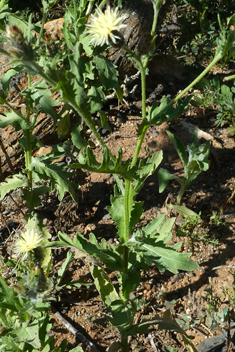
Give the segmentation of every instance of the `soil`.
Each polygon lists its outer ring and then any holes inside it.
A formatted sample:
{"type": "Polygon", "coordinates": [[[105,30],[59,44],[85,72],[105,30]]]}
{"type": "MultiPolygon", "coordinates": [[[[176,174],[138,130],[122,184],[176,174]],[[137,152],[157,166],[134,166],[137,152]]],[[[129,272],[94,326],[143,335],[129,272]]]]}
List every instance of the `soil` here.
{"type": "MultiPolygon", "coordinates": [[[[192,272],[181,272],[175,276],[171,272],[160,273],[154,264],[148,272],[143,271],[141,283],[135,294],[144,301],[143,309],[137,313],[135,322],[153,318],[169,309],[172,315],[185,329],[195,346],[206,338],[226,333],[230,322],[224,321],[223,316],[206,310],[210,304],[217,304],[216,309],[220,311],[227,307],[232,321],[234,312],[233,299],[235,234],[234,174],[235,168],[235,140],[226,132],[226,126],[221,127],[216,124],[216,115],[214,111],[204,111],[191,107],[190,111],[178,119],[162,125],[150,127],[146,135],[139,158],[145,158],[157,150],[164,150],[164,159],[161,166],[180,176],[183,172],[182,165],[165,131],[169,129],[186,143],[190,140],[192,133],[191,125],[207,133],[203,138],[212,140],[211,160],[209,170],[200,174],[183,195],[182,204],[199,214],[202,221],[194,227],[184,238],[176,231],[183,228],[183,218],[170,210],[169,203],[175,204],[179,186],[175,181],[171,181],[163,193],[158,192],[158,171],[149,177],[137,198],[144,202],[144,212],[137,226],[142,227],[164,212],[167,217],[176,216],[176,222],[173,233],[172,243],[182,242],[182,252],[193,252],[192,258],[199,264],[199,269],[192,272]],[[217,223],[210,218],[217,213],[217,223]]],[[[103,237],[110,243],[117,241],[117,232],[106,209],[116,180],[110,175],[92,174],[83,171],[72,175],[72,180],[80,185],[77,192],[78,202],[73,201],[68,194],[60,203],[56,194],[52,193],[42,199],[41,206],[36,209],[38,214],[55,241],[58,231],[66,233],[73,237],[78,231],[86,237],[93,231],[99,242],[103,237]]],[[[107,313],[92,283],[87,263],[74,251],[75,258],[63,283],[68,285],[71,280],[78,280],[84,277],[90,286],[63,288],[55,295],[52,312],[53,333],[58,345],[64,339],[68,340],[68,351],[80,344],[86,352],[94,350],[65,327],[56,312],[60,313],[71,325],[91,341],[100,352],[105,351],[113,341],[119,341],[119,333],[107,320],[107,313]]],[[[122,148],[124,161],[132,158],[137,140],[137,125],[141,122],[140,99],[137,89],[136,96],[120,104],[115,100],[109,102],[105,108],[113,134],[104,129],[99,131],[113,154],[117,154],[118,147],[122,148]]],[[[0,205],[1,217],[1,226],[0,230],[2,253],[9,254],[6,249],[11,241],[11,234],[21,230],[23,216],[27,211],[21,190],[17,190],[4,198],[0,205]]],[[[159,330],[156,325],[150,329],[148,334],[133,336],[130,340],[131,351],[163,351],[165,346],[170,346],[180,351],[188,350],[181,335],[172,331],[159,330]]],[[[155,99],[160,100],[162,95],[173,95],[189,83],[171,75],[167,79],[164,72],[164,82],[158,80],[159,85],[155,99]]],[[[54,250],[55,273],[58,269],[66,256],[66,250],[54,250]]],[[[151,80],[148,84],[148,106],[152,103],[151,96],[157,85],[151,80]]],[[[8,164],[8,170],[3,171],[9,175],[21,165],[15,161],[11,162],[13,169],[8,164]]],[[[7,128],[1,130],[1,137],[8,136],[15,132],[7,128]]],[[[6,157],[6,143],[0,151],[1,161],[6,157]]],[[[100,157],[100,149],[97,145],[93,150],[95,156],[100,157]]],[[[49,148],[51,139],[45,139],[49,148]]],[[[41,149],[37,153],[45,153],[45,149],[41,149]]],[[[50,129],[46,134],[53,137],[50,129]]],[[[110,274],[115,283],[116,277],[110,274]]],[[[41,114],[40,119],[46,118],[41,114]]],[[[71,162],[65,158],[64,162],[71,162]]]]}

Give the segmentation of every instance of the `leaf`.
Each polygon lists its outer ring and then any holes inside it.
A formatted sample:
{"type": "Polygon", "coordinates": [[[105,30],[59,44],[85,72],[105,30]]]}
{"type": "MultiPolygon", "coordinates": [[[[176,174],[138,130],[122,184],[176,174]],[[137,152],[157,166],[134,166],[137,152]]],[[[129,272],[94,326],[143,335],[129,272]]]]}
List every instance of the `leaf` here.
{"type": "Polygon", "coordinates": [[[87,252],[88,262],[94,262],[94,259],[92,257],[100,259],[106,266],[113,270],[121,271],[123,267],[122,259],[120,255],[111,244],[108,249],[106,243],[107,242],[103,239],[99,245],[95,237],[91,232],[90,237],[90,242],[85,239],[80,233],[77,233],[73,240],[66,234],[58,233],[59,241],[51,242],[49,246],[66,247],[75,248],[84,251],[84,255],[85,257],[87,252]]]}
{"type": "MultiPolygon", "coordinates": [[[[158,233],[157,240],[155,236],[156,242],[164,241],[163,242],[164,244],[168,243],[170,240],[172,236],[170,231],[171,231],[175,221],[175,218],[170,218],[166,220],[160,225],[160,226],[157,232],[158,233]]],[[[154,238],[153,233],[151,237],[154,238]]]]}
{"type": "Polygon", "coordinates": [[[127,296],[129,296],[139,285],[141,278],[141,272],[144,270],[148,270],[148,266],[144,261],[143,259],[139,257],[136,253],[132,252],[129,255],[129,257],[128,262],[129,260],[128,270],[126,275],[120,274],[122,275],[123,283],[123,287],[125,287],[125,291],[127,296]]]}
{"type": "Polygon", "coordinates": [[[192,97],[193,96],[189,95],[184,100],[180,100],[177,102],[177,106],[173,106],[174,102],[175,101],[170,99],[165,96],[162,97],[161,103],[160,105],[155,101],[150,109],[148,110],[147,117],[138,127],[138,134],[142,134],[141,133],[144,127],[147,127],[153,125],[159,125],[163,123],[165,121],[171,119],[176,118],[182,115],[188,108],[188,104],[189,104],[192,97]]]}
{"type": "Polygon", "coordinates": [[[161,215],[151,221],[146,227],[142,228],[143,231],[145,235],[153,235],[157,233],[160,225],[163,221],[166,215],[162,214],[161,215]]]}
{"type": "Polygon", "coordinates": [[[109,173],[122,175],[125,179],[132,180],[136,168],[129,169],[130,161],[126,161],[122,163],[122,151],[120,147],[118,150],[118,156],[114,162],[109,153],[108,148],[103,148],[102,153],[102,161],[101,163],[97,161],[90,147],[88,147],[83,149],[83,153],[79,154],[78,163],[74,163],[67,166],[69,168],[77,169],[78,168],[82,168],[92,172],[103,173],[109,173]]]}
{"type": "Polygon", "coordinates": [[[96,55],[93,57],[100,80],[103,86],[108,90],[116,88],[118,83],[118,72],[115,67],[113,63],[108,59],[105,57],[101,55],[96,55]]]}
{"type": "Polygon", "coordinates": [[[75,125],[72,130],[71,133],[71,138],[73,143],[78,149],[82,149],[86,147],[87,145],[87,143],[85,139],[81,136],[81,131],[82,133],[83,129],[81,125],[75,125]]]}
{"type": "Polygon", "coordinates": [[[57,273],[56,284],[56,286],[59,286],[61,283],[63,279],[65,274],[67,271],[69,267],[69,266],[74,259],[74,257],[71,251],[68,251],[67,254],[65,261],[62,264],[60,268],[57,273]]]}
{"type": "Polygon", "coordinates": [[[36,86],[35,90],[32,95],[31,93],[31,98],[35,101],[37,108],[41,108],[41,112],[44,113],[48,114],[53,118],[54,122],[61,119],[61,117],[56,111],[53,107],[55,106],[58,101],[51,98],[52,94],[48,88],[47,84],[44,81],[42,82],[36,86]]]}
{"type": "Polygon", "coordinates": [[[169,181],[174,179],[178,181],[180,181],[179,177],[176,176],[170,173],[168,170],[164,169],[161,168],[158,172],[159,191],[161,194],[165,189],[169,181]]]}
{"type": "Polygon", "coordinates": [[[135,191],[138,192],[142,186],[147,177],[153,174],[157,168],[160,164],[163,158],[163,154],[162,151],[158,151],[155,153],[149,158],[145,161],[142,159],[139,164],[137,171],[136,171],[134,183],[133,183],[135,191]]]}
{"type": "Polygon", "coordinates": [[[4,279],[0,277],[0,308],[6,308],[16,312],[20,310],[22,308],[23,304],[23,303],[22,299],[17,296],[13,288],[8,286],[4,279]]]}
{"type": "Polygon", "coordinates": [[[166,131],[171,140],[172,141],[175,148],[184,166],[187,165],[188,161],[188,157],[187,152],[183,144],[178,137],[174,136],[170,131],[166,131]]]}
{"type": "Polygon", "coordinates": [[[63,171],[58,165],[54,164],[50,164],[48,160],[44,160],[42,161],[37,157],[33,158],[32,159],[32,160],[29,170],[33,171],[38,174],[41,178],[46,179],[51,179],[52,189],[56,189],[58,193],[58,197],[60,201],[63,199],[64,195],[65,192],[69,192],[73,199],[76,200],[76,197],[75,190],[72,184],[68,179],[71,175],[67,172],[63,171]]]}
{"type": "Polygon", "coordinates": [[[135,314],[135,310],[134,308],[130,303],[124,302],[121,300],[115,300],[117,301],[113,301],[110,307],[110,310],[112,314],[112,318],[109,319],[112,325],[118,328],[118,329],[121,333],[125,333],[126,329],[128,329],[133,322],[134,314],[135,314]]]}
{"type": "Polygon", "coordinates": [[[7,112],[8,111],[4,111],[4,116],[2,113],[0,116],[0,128],[2,128],[6,127],[10,125],[14,127],[17,131],[21,130],[21,129],[25,131],[25,130],[29,129],[29,126],[27,122],[22,115],[22,118],[20,115],[13,111],[7,112]]]}
{"type": "Polygon", "coordinates": [[[8,193],[20,187],[25,188],[29,187],[28,186],[28,184],[27,177],[19,173],[14,175],[10,178],[6,178],[5,181],[0,183],[0,200],[2,200],[5,196],[8,193]]]}
{"type": "Polygon", "coordinates": [[[169,207],[169,208],[174,210],[176,211],[185,218],[197,218],[198,216],[198,214],[188,208],[184,206],[170,204],[169,207]]]}
{"type": "Polygon", "coordinates": [[[102,301],[109,310],[111,305],[111,304],[116,301],[120,299],[120,298],[115,289],[107,273],[99,266],[92,263],[92,264],[89,265],[90,271],[94,280],[95,285],[99,293],[102,300],[102,301]]]}
{"type": "Polygon", "coordinates": [[[1,83],[4,91],[7,95],[9,89],[9,85],[12,78],[13,77],[18,73],[22,71],[22,68],[18,66],[19,67],[11,68],[6,71],[1,80],[1,83]]]}
{"type": "MultiPolygon", "coordinates": [[[[123,215],[125,212],[124,200],[125,201],[124,195],[118,193],[116,187],[114,190],[114,196],[110,196],[111,206],[106,207],[110,214],[117,228],[118,228],[118,232],[121,243],[125,242],[125,237],[124,239],[126,222],[123,215]]],[[[128,200],[130,207],[129,205],[128,212],[128,218],[130,225],[131,230],[139,220],[142,214],[143,210],[142,208],[143,202],[136,202],[134,199],[137,193],[133,190],[132,186],[130,183],[129,194],[129,200],[128,200]]]]}
{"type": "MultiPolygon", "coordinates": [[[[189,271],[197,269],[198,267],[197,263],[187,257],[191,254],[189,253],[178,253],[174,247],[165,247],[165,241],[158,241],[158,236],[161,236],[161,234],[156,234],[154,238],[143,236],[139,236],[138,233],[130,238],[126,245],[140,255],[141,255],[149,266],[152,262],[156,264],[160,271],[168,270],[175,274],[178,273],[178,270],[184,270],[189,271]]],[[[164,237],[168,238],[171,237],[164,234],[164,237]]]]}

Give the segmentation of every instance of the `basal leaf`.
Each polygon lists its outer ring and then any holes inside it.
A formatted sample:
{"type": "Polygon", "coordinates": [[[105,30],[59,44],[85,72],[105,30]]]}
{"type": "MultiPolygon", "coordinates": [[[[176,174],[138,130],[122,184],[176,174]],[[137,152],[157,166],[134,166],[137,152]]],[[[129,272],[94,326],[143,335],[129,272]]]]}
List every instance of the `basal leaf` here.
{"type": "Polygon", "coordinates": [[[16,174],[9,178],[6,178],[5,181],[0,183],[0,200],[2,200],[5,196],[5,195],[11,191],[12,191],[19,187],[26,188],[28,185],[27,177],[21,174],[16,174]]]}
{"type": "Polygon", "coordinates": [[[172,237],[171,231],[175,221],[175,218],[170,218],[166,220],[160,225],[160,226],[157,232],[157,236],[153,236],[152,234],[151,238],[155,238],[156,242],[160,242],[161,241],[165,244],[169,242],[172,237]]]}

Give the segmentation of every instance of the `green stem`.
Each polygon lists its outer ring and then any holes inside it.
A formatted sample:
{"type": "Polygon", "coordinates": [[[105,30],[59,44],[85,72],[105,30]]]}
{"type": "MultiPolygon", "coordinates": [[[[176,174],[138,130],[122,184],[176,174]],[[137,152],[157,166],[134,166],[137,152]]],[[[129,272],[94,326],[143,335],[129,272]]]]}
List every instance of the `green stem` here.
{"type": "Polygon", "coordinates": [[[128,338],[125,336],[124,338],[121,333],[121,340],[122,348],[122,352],[129,352],[130,348],[129,350],[128,338]]]}
{"type": "Polygon", "coordinates": [[[170,103],[166,108],[167,109],[168,107],[176,102],[183,96],[196,84],[204,77],[217,62],[223,57],[222,53],[220,53],[216,55],[216,56],[212,61],[200,75],[190,84],[170,103]]]}
{"type": "MultiPolygon", "coordinates": [[[[141,63],[139,67],[140,67],[141,77],[141,83],[142,101],[142,120],[143,122],[146,118],[146,69],[141,63]]],[[[148,127],[144,127],[140,136],[139,137],[134,154],[131,165],[131,167],[134,167],[136,165],[141,148],[145,135],[146,132],[148,127]]]]}
{"type": "Polygon", "coordinates": [[[43,13],[41,26],[38,38],[37,39],[37,45],[39,45],[41,39],[43,34],[44,28],[45,23],[47,18],[47,12],[46,14],[43,8],[43,13]]]}
{"type": "Polygon", "coordinates": [[[154,15],[152,27],[151,31],[151,35],[153,38],[156,29],[157,21],[160,7],[163,1],[164,0],[159,0],[155,3],[153,0],[154,15]]]}
{"type": "Polygon", "coordinates": [[[177,204],[180,204],[181,202],[181,200],[186,188],[186,179],[184,183],[184,180],[182,183],[181,181],[181,186],[180,191],[177,197],[177,204]]]}
{"type": "MultiPolygon", "coordinates": [[[[30,121],[30,112],[31,114],[30,103],[29,98],[27,99],[26,100],[26,117],[27,123],[29,127],[24,131],[26,141],[25,162],[27,172],[28,180],[28,193],[27,197],[28,203],[28,210],[30,214],[32,213],[33,209],[33,177],[32,172],[29,168],[31,164],[32,160],[32,127],[30,121]]],[[[28,74],[28,88],[30,91],[31,87],[31,76],[32,75],[28,74]]]]}

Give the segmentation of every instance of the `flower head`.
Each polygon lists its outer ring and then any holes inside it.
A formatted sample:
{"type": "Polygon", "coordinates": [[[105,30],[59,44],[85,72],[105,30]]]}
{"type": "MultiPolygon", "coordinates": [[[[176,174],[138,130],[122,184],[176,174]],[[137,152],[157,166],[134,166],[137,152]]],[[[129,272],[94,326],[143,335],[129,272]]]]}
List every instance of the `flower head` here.
{"type": "Polygon", "coordinates": [[[21,235],[16,241],[14,246],[14,250],[15,252],[23,255],[27,255],[29,252],[38,247],[39,247],[43,239],[42,235],[40,233],[37,228],[33,229],[29,229],[25,232],[21,234],[21,235]]]}
{"type": "Polygon", "coordinates": [[[9,52],[19,58],[23,56],[24,57],[28,57],[32,50],[31,46],[27,43],[23,33],[21,29],[14,25],[12,26],[7,25],[5,34],[11,46],[9,50],[9,52]]]}
{"type": "Polygon", "coordinates": [[[107,44],[117,44],[117,40],[118,42],[122,36],[119,31],[127,25],[122,22],[126,19],[126,15],[118,15],[118,8],[111,9],[109,5],[104,13],[97,7],[97,15],[91,15],[91,22],[87,25],[89,28],[88,32],[92,37],[90,42],[95,46],[107,44]]]}

